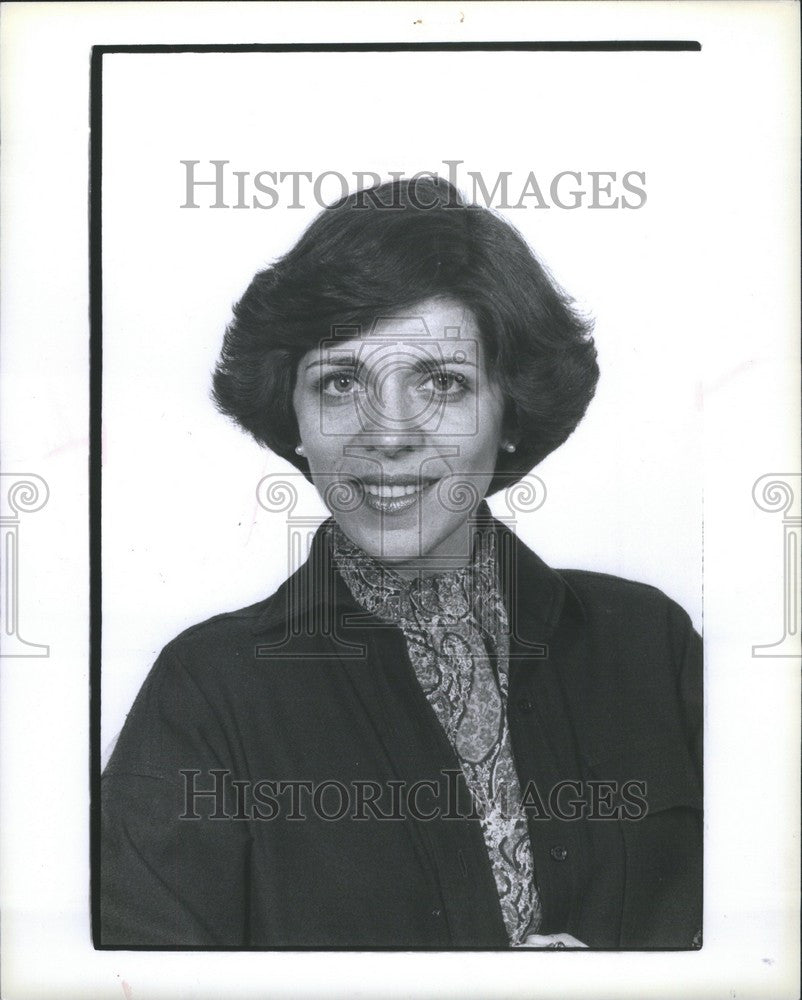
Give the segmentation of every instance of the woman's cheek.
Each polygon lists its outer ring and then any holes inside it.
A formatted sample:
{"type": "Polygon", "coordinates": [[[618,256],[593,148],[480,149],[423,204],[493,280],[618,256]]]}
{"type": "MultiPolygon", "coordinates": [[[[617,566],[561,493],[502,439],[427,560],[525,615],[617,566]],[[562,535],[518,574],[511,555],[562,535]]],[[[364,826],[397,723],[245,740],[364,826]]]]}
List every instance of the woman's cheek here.
{"type": "Polygon", "coordinates": [[[310,428],[310,432],[318,439],[322,448],[331,450],[338,447],[341,449],[346,440],[358,432],[360,423],[353,404],[349,401],[331,403],[324,400],[319,406],[314,423],[310,428]]]}

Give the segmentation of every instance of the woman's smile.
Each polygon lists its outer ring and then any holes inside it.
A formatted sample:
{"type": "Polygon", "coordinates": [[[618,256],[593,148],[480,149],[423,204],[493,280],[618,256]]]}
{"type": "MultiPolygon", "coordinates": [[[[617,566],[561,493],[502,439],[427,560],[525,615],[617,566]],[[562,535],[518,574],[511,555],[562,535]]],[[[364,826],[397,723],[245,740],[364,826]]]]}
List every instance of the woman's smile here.
{"type": "Polygon", "coordinates": [[[358,484],[364,494],[364,500],[367,507],[383,514],[398,514],[410,510],[418,504],[425,494],[434,487],[439,480],[424,480],[417,478],[413,480],[400,479],[379,481],[363,481],[358,484]]]}

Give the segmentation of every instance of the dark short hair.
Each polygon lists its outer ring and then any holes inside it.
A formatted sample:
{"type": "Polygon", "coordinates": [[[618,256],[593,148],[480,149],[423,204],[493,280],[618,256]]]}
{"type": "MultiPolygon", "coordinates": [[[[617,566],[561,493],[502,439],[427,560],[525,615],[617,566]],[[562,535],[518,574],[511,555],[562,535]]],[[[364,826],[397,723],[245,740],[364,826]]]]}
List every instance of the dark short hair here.
{"type": "Polygon", "coordinates": [[[340,326],[371,327],[378,315],[387,315],[434,297],[452,297],[470,308],[478,324],[487,362],[507,400],[506,426],[519,444],[515,453],[500,452],[489,494],[516,481],[566,440],[582,418],[595,390],[598,372],[590,321],[579,313],[569,296],[559,287],[513,226],[486,208],[466,203],[456,189],[441,178],[423,177],[397,181],[351,194],[322,211],[288,253],[255,276],[234,309],[212,381],[215,404],[258,440],[310,476],[307,462],[293,451],[300,438],[292,400],[299,360],[340,326]]]}

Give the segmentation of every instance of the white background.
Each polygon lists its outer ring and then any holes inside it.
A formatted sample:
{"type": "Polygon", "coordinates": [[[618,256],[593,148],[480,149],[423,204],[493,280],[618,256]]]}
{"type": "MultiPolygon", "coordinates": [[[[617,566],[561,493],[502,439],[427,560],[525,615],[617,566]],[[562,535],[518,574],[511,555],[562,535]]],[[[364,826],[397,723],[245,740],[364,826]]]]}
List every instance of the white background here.
{"type": "Polygon", "coordinates": [[[797,469],[798,383],[798,10],[791,4],[404,5],[322,7],[21,4],[3,10],[3,470],[36,472],[51,486],[48,506],[21,524],[20,609],[22,634],[52,647],[49,659],[3,659],[3,996],[119,996],[135,997],[309,995],[602,996],[795,996],[798,898],[798,659],[752,659],[751,645],[778,639],[782,629],[781,523],[753,506],[750,488],[760,474],[797,469]],[[547,182],[558,170],[646,170],[648,203],[638,211],[511,211],[506,213],[570,291],[594,314],[603,378],[586,420],[566,445],[537,470],[549,489],[546,505],[519,526],[523,538],[553,565],[594,568],[655,583],[701,622],[701,497],[704,489],[704,617],[707,697],[705,946],[700,954],[602,955],[256,955],[94,953],[88,932],[88,327],[87,252],[88,74],[91,43],[698,38],[702,54],[541,54],[462,56],[106,56],[104,141],[105,249],[104,742],[116,732],[155,653],[181,628],[215,612],[260,599],[280,581],[283,521],[257,508],[254,487],[264,473],[284,469],[213,411],[207,384],[230,308],[256,269],[284,251],[317,209],[307,197],[307,211],[183,210],[183,159],[223,158],[242,170],[433,170],[447,157],[493,178],[499,169],[547,182]],[[278,64],[306,59],[305,72],[278,64]]]}

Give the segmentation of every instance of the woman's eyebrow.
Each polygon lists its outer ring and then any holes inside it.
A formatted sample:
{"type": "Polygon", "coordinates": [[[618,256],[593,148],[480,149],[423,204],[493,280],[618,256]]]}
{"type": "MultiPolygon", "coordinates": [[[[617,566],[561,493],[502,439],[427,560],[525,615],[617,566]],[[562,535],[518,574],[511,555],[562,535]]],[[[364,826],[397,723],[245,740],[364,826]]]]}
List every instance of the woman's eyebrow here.
{"type": "Polygon", "coordinates": [[[422,358],[417,361],[415,367],[440,367],[445,365],[478,367],[476,363],[465,356],[464,352],[458,352],[454,355],[450,356],[431,357],[430,359],[422,358]]]}
{"type": "MultiPolygon", "coordinates": [[[[465,356],[464,352],[460,351],[450,356],[432,356],[428,358],[417,358],[409,367],[415,370],[429,369],[446,365],[478,367],[476,363],[465,356]]],[[[360,370],[366,367],[365,362],[357,358],[352,354],[331,356],[314,360],[306,365],[306,370],[317,367],[349,367],[360,370]]]]}
{"type": "Polygon", "coordinates": [[[355,369],[364,367],[364,362],[358,359],[352,354],[347,354],[343,355],[336,355],[318,359],[307,364],[306,370],[316,367],[351,367],[355,369]]]}

